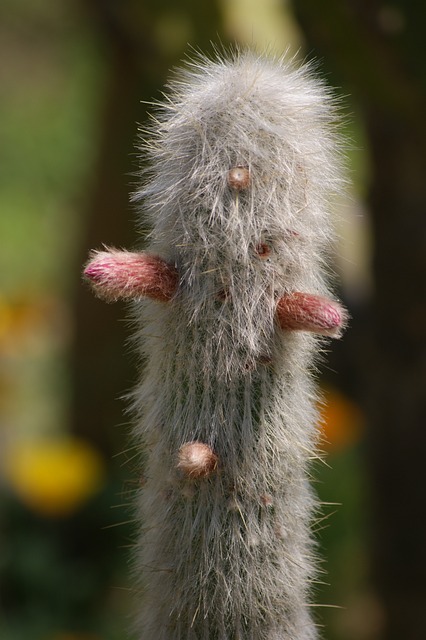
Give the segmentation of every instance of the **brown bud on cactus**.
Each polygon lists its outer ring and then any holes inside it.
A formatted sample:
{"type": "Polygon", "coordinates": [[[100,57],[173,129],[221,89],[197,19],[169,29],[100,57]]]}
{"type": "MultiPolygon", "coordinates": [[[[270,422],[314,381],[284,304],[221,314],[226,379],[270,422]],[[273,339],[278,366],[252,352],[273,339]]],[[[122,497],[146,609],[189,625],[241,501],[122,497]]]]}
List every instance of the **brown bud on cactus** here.
{"type": "Polygon", "coordinates": [[[250,172],[248,168],[242,166],[238,166],[231,169],[228,173],[228,183],[230,187],[238,191],[243,190],[248,188],[250,184],[250,172]]]}
{"type": "Polygon", "coordinates": [[[195,479],[207,477],[217,470],[218,462],[218,457],[208,445],[200,442],[190,442],[185,444],[179,449],[178,456],[178,462],[177,467],[187,478],[195,479]]]}

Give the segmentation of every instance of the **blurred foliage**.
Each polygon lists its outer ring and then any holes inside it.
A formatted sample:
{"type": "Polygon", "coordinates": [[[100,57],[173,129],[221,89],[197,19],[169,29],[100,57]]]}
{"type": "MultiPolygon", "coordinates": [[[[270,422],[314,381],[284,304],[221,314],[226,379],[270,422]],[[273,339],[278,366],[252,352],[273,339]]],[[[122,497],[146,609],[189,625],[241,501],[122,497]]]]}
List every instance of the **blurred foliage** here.
{"type": "Polygon", "coordinates": [[[3,2],[0,9],[0,39],[1,45],[0,72],[0,186],[1,210],[6,213],[0,217],[0,235],[4,240],[0,257],[1,286],[3,291],[15,291],[20,288],[26,294],[64,286],[68,280],[67,268],[81,217],[77,212],[87,187],[87,175],[94,155],[97,131],[95,118],[103,80],[101,59],[87,25],[63,2],[28,2],[3,2]]]}
{"type": "Polygon", "coordinates": [[[117,503],[117,496],[122,487],[110,484],[98,495],[71,513],[46,518],[44,513],[28,508],[9,491],[1,493],[0,514],[2,522],[0,529],[0,608],[0,636],[4,640],[72,640],[118,639],[123,637],[124,620],[128,612],[127,598],[127,551],[122,547],[130,537],[129,525],[119,526],[123,517],[123,510],[110,508],[117,503]]]}

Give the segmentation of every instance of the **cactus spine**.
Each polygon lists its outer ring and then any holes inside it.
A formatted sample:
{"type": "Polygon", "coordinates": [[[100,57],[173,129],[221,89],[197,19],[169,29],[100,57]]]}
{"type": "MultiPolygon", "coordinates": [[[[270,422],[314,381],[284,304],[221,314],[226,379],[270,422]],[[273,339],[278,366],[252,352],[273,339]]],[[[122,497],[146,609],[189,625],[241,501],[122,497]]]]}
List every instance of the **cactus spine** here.
{"type": "Polygon", "coordinates": [[[345,321],[345,310],[329,296],[325,262],[332,238],[328,210],[331,197],[342,185],[334,103],[327,89],[305,67],[299,68],[284,59],[273,60],[242,51],[225,58],[196,60],[170,85],[167,100],[160,106],[148,141],[142,144],[152,163],[144,185],[136,195],[153,224],[146,253],[107,251],[94,253],[84,272],[98,294],[108,300],[134,298],[134,312],[139,324],[138,339],[145,362],[143,378],[133,395],[138,416],[134,435],[145,455],[145,482],[138,497],[137,512],[142,527],[134,564],[143,588],[138,618],[139,640],[312,640],[318,636],[309,605],[310,586],[317,572],[310,527],[316,503],[308,483],[309,463],[316,454],[318,436],[315,386],[310,372],[325,336],[339,337],[345,321]]]}

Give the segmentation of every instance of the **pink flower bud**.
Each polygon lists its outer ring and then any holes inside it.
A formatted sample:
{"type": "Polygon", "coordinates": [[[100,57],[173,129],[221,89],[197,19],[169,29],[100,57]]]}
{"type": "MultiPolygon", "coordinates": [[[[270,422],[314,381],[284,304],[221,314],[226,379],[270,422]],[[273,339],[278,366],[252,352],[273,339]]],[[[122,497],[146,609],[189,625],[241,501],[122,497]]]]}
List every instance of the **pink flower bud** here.
{"type": "Polygon", "coordinates": [[[336,338],[340,337],[342,328],[343,328],[347,318],[347,314],[343,307],[336,302],[320,296],[312,294],[298,292],[294,292],[283,296],[279,299],[276,310],[276,319],[281,329],[286,330],[297,330],[308,331],[336,338]]]}
{"type": "Polygon", "coordinates": [[[206,477],[210,475],[217,469],[218,462],[218,458],[209,445],[199,442],[189,442],[181,446],[178,453],[178,461],[177,468],[181,470],[187,477],[194,479],[206,477]]]}
{"type": "Polygon", "coordinates": [[[115,301],[119,299],[136,299],[145,296],[160,301],[167,301],[171,299],[176,291],[178,284],[178,274],[176,269],[161,258],[151,254],[137,253],[115,250],[94,252],[84,271],[84,275],[90,282],[96,294],[101,298],[109,302],[115,301]]]}

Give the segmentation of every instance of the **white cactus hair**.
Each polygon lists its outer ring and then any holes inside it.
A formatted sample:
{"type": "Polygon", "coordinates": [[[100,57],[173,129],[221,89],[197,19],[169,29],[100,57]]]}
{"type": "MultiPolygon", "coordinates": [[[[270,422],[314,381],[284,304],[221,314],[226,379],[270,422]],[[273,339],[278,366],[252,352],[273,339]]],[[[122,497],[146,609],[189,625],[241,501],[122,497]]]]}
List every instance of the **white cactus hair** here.
{"type": "Polygon", "coordinates": [[[309,599],[317,565],[310,532],[316,502],[308,483],[310,460],[315,457],[318,438],[315,384],[310,373],[325,338],[307,330],[279,330],[275,316],[278,298],[296,291],[330,298],[327,261],[333,238],[329,204],[344,183],[336,102],[329,91],[308,66],[300,66],[285,57],[276,59],[246,51],[236,51],[210,59],[198,55],[170,84],[164,102],[158,106],[142,151],[151,163],[135,199],[152,225],[147,250],[175,266],[180,282],[172,301],[138,300],[133,305],[139,327],[137,340],[144,358],[143,379],[132,394],[137,415],[134,437],[144,456],[144,483],[137,500],[137,517],[142,526],[135,554],[135,570],[143,590],[138,615],[139,640],[312,640],[318,636],[309,599]],[[185,474],[183,461],[200,450],[207,460],[196,475],[185,474]]]}

